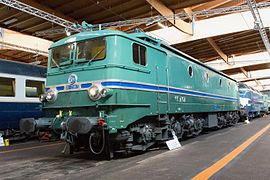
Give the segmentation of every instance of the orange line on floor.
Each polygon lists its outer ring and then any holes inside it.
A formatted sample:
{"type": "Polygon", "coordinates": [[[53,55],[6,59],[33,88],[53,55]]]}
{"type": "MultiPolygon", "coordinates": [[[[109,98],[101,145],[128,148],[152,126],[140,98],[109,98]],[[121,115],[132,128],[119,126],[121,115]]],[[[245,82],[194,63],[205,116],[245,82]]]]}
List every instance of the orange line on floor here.
{"type": "Polygon", "coordinates": [[[259,137],[264,133],[270,128],[270,124],[268,124],[268,125],[259,131],[243,143],[235,149],[218,161],[214,164],[208,168],[204,170],[192,178],[192,180],[200,180],[209,179],[210,177],[216,173],[230,162],[242,152],[252,143],[259,137]]]}
{"type": "Polygon", "coordinates": [[[59,143],[57,143],[45,145],[31,147],[18,149],[7,150],[0,152],[0,154],[4,154],[13,152],[17,152],[26,150],[39,149],[37,148],[49,147],[57,145],[63,144],[63,142],[59,143]]]}

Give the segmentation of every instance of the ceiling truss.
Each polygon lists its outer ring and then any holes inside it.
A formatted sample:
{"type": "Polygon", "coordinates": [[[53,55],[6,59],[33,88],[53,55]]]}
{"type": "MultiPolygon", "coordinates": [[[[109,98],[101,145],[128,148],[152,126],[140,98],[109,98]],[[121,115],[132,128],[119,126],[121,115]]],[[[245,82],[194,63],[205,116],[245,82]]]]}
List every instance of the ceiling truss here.
{"type": "MultiPolygon", "coordinates": [[[[5,5],[16,9],[27,13],[32,15],[46,20],[59,25],[73,31],[78,31],[78,29],[74,27],[73,26],[74,22],[72,22],[63,18],[60,17],[44,11],[40,9],[34,7],[26,3],[16,0],[0,0],[0,4],[1,3],[5,5]]],[[[29,1],[25,1],[28,2],[29,4],[29,1]]]]}
{"type": "Polygon", "coordinates": [[[255,27],[259,32],[260,34],[267,51],[270,57],[270,45],[268,37],[264,26],[261,19],[260,14],[258,10],[256,1],[254,0],[247,0],[248,5],[253,16],[254,20],[255,27]]]}

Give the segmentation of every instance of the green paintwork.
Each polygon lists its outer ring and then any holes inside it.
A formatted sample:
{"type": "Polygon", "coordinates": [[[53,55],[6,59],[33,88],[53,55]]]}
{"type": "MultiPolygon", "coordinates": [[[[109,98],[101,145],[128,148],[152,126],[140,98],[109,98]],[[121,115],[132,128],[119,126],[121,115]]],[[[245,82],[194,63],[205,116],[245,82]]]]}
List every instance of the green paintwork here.
{"type": "MultiPolygon", "coordinates": [[[[174,87],[231,97],[238,99],[238,87],[236,82],[225,75],[197,61],[185,54],[174,49],[160,41],[149,37],[143,33],[137,33],[129,35],[121,32],[108,30],[106,31],[84,32],[68,37],[53,44],[51,48],[62,45],[66,43],[75,42],[91,38],[103,36],[106,38],[106,57],[104,60],[94,61],[89,64],[85,63],[78,64],[74,63],[71,65],[59,68],[51,68],[49,63],[48,68],[47,87],[53,88],[54,86],[65,85],[70,74],[76,74],[78,78],[78,82],[89,82],[103,80],[112,79],[174,87]],[[147,66],[142,66],[134,63],[132,56],[132,44],[135,42],[146,47],[147,66]],[[147,38],[156,41],[156,45],[140,39],[136,37],[147,38]],[[189,65],[193,67],[193,76],[189,77],[188,70],[189,65]],[[209,76],[209,81],[206,80],[206,72],[209,76]],[[221,86],[218,82],[222,80],[221,86]],[[177,52],[176,55],[173,51],[177,52]]],[[[114,89],[112,96],[107,99],[103,99],[93,102],[88,96],[87,90],[67,92],[59,92],[56,102],[44,104],[44,109],[47,115],[53,117],[57,115],[58,110],[63,110],[64,114],[71,110],[73,115],[80,116],[86,115],[91,116],[98,116],[98,111],[105,110],[107,126],[112,134],[118,129],[126,128],[129,124],[146,116],[151,116],[161,114],[189,113],[208,112],[231,111],[239,110],[239,101],[230,101],[185,95],[161,93],[138,90],[114,89]]]]}

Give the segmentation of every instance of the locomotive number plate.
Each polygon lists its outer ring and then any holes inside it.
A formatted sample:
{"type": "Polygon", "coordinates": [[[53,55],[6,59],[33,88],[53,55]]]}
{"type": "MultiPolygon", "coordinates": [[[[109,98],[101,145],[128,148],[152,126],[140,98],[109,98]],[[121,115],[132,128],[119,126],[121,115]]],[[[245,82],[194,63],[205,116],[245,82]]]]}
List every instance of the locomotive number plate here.
{"type": "Polygon", "coordinates": [[[67,85],[66,88],[68,90],[74,89],[78,89],[79,87],[79,85],[75,84],[71,85],[67,85]]]}

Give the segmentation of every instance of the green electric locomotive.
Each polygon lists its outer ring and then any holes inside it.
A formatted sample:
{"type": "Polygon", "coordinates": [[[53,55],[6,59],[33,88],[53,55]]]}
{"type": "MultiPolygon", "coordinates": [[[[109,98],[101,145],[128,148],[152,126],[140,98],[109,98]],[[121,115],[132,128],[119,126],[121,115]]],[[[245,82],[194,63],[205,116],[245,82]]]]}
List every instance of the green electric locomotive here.
{"type": "Polygon", "coordinates": [[[61,134],[61,138],[70,144],[71,149],[77,149],[86,148],[96,155],[106,151],[111,156],[114,151],[143,151],[155,144],[161,143],[171,139],[173,132],[180,139],[183,135],[196,136],[205,128],[219,128],[236,123],[239,118],[239,102],[237,82],[224,74],[201,63],[195,59],[179,51],[165,43],[142,32],[127,34],[119,31],[107,30],[82,32],[60,40],[52,45],[49,50],[49,56],[46,86],[46,93],[39,98],[43,103],[44,117],[36,120],[32,119],[24,119],[21,123],[21,131],[28,132],[49,128],[61,134]]]}

